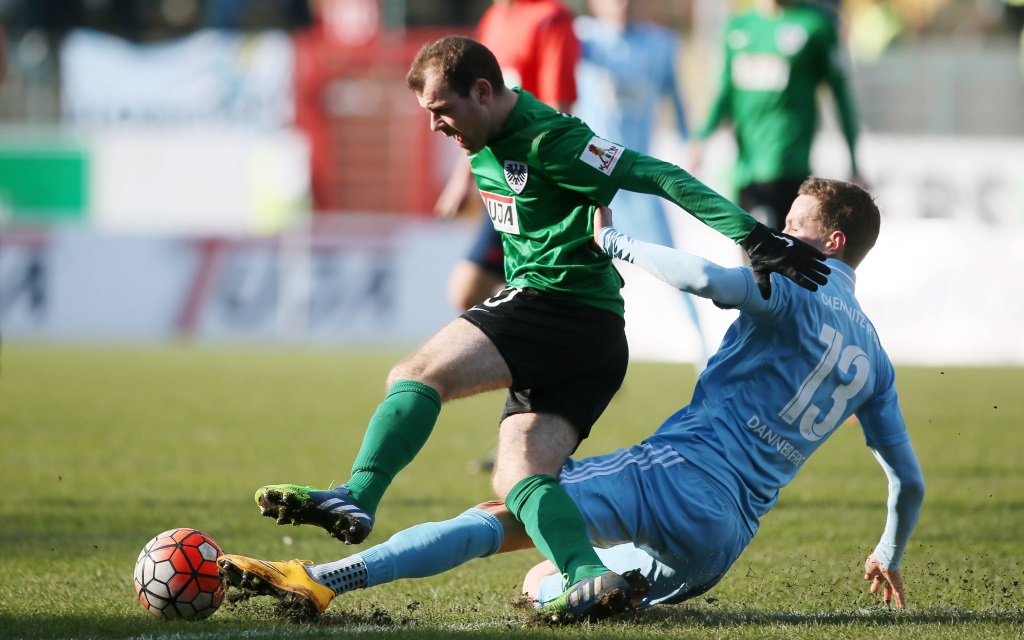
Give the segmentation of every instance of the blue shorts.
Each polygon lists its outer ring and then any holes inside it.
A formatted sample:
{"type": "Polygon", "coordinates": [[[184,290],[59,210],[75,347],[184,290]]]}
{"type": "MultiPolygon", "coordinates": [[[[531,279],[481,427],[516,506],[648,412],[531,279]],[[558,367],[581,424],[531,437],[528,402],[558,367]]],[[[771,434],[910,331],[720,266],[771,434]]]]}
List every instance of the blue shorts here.
{"type": "MultiPolygon", "coordinates": [[[[701,595],[719,582],[753,537],[733,501],[725,490],[672,448],[654,438],[639,445],[604,455],[568,461],[562,470],[559,482],[582,510],[592,544],[607,567],[619,573],[638,568],[651,583],[651,590],[640,606],[677,603],[701,595]]],[[[542,581],[538,599],[543,603],[561,594],[565,588],[562,577],[554,574],[542,581]]]]}

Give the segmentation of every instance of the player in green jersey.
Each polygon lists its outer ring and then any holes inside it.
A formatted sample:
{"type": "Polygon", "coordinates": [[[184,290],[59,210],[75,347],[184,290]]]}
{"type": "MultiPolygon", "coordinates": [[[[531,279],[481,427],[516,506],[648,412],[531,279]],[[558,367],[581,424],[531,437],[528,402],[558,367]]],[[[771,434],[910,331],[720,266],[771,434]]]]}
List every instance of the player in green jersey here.
{"type": "Polygon", "coordinates": [[[476,181],[495,227],[502,232],[508,288],[456,318],[390,371],[386,396],[369,423],[349,481],[329,491],[291,484],[261,486],[255,497],[263,513],[282,523],[319,525],[344,542],[359,543],[370,533],[378,504],[394,476],[414,458],[431,433],[443,402],[495,389],[509,389],[499,431],[492,487],[540,550],[568,578],[569,589],[549,607],[570,612],[574,619],[597,619],[628,609],[634,585],[605,567],[589,543],[582,514],[555,479],[563,463],[587,434],[623,381],[628,360],[619,277],[609,258],[592,243],[592,210],[608,203],[619,189],[655,194],[671,200],[746,248],[765,298],[770,294],[770,272],[779,272],[812,290],[826,281],[822,254],[799,240],[775,233],[677,167],[599,138],[580,120],[553,110],[526,92],[506,88],[497,62],[486,46],[463,36],[450,36],[425,46],[414,60],[406,82],[430,117],[431,129],[453,138],[470,156],[476,181]]]}
{"type": "Polygon", "coordinates": [[[725,30],[725,56],[720,88],[713,102],[705,125],[691,140],[692,166],[699,165],[704,140],[724,122],[729,120],[738,146],[734,178],[740,206],[774,229],[783,229],[786,214],[803,180],[811,175],[810,154],[818,121],[817,92],[820,85],[827,84],[834,95],[840,126],[849,150],[852,181],[860,183],[856,158],[857,122],[835,26],[825,11],[798,0],[757,0],[755,8],[730,19],[725,30]]]}

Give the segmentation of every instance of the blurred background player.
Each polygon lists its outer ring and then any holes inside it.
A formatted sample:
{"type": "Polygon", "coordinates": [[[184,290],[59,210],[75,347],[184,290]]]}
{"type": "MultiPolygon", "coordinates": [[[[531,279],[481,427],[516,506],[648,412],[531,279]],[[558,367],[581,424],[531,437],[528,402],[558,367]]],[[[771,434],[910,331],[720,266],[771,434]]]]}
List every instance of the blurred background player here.
{"type": "MultiPolygon", "coordinates": [[[[590,16],[579,16],[574,24],[581,46],[581,59],[576,72],[578,100],[572,111],[601,136],[646,154],[651,154],[651,139],[656,127],[657,108],[665,99],[671,105],[676,135],[683,141],[689,136],[684,102],[677,80],[679,41],[676,33],[667,27],[648,21],[634,19],[634,0],[588,0],[590,16]]],[[[629,213],[619,219],[624,233],[641,240],[674,247],[671,230],[663,203],[657,197],[620,190],[611,205],[612,210],[629,213]]],[[[695,365],[698,372],[703,369],[707,355],[697,310],[690,295],[683,292],[682,299],[700,340],[695,365]]]]}
{"type": "Polygon", "coordinates": [[[703,142],[722,122],[729,121],[737,143],[737,156],[734,177],[739,206],[770,227],[781,230],[787,210],[803,180],[811,175],[810,158],[813,140],[818,123],[817,91],[822,82],[828,85],[834,97],[841,129],[849,150],[851,180],[861,184],[856,156],[858,125],[835,24],[826,11],[798,0],[756,0],[754,9],[731,18],[726,26],[724,38],[724,66],[719,90],[714,100],[705,124],[691,142],[692,165],[695,169],[700,164],[703,142]]]}
{"type": "MultiPolygon", "coordinates": [[[[576,99],[575,69],[579,56],[579,43],[573,31],[573,13],[558,0],[495,0],[478,22],[476,39],[493,52],[499,63],[508,86],[522,88],[562,113],[568,113],[576,99]]],[[[505,284],[505,276],[501,238],[479,203],[478,193],[468,159],[461,158],[435,205],[435,213],[446,218],[454,216],[469,202],[484,215],[478,235],[468,255],[453,266],[447,287],[449,302],[462,312],[492,295],[505,284]]]]}

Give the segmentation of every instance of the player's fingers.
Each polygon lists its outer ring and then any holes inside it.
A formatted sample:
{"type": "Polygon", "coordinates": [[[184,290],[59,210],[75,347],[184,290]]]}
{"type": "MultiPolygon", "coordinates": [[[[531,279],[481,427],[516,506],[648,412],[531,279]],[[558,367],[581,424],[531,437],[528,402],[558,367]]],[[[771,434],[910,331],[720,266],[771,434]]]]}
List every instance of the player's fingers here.
{"type": "Polygon", "coordinates": [[[823,285],[827,283],[827,279],[822,276],[817,275],[810,277],[802,273],[797,281],[799,285],[804,288],[813,292],[819,288],[819,285],[823,285]]]}
{"type": "Polygon", "coordinates": [[[883,594],[883,602],[887,605],[891,603],[893,592],[892,586],[886,582],[884,587],[883,594]]]}
{"type": "Polygon", "coordinates": [[[793,280],[803,287],[813,291],[817,289],[817,286],[826,284],[828,280],[822,269],[829,269],[824,263],[804,256],[795,257],[786,264],[782,265],[779,272],[793,280]]]}
{"type": "Polygon", "coordinates": [[[811,291],[817,291],[818,285],[807,277],[807,275],[796,268],[792,267],[789,267],[778,270],[780,274],[788,278],[800,286],[811,291]]]}
{"type": "Polygon", "coordinates": [[[894,606],[898,608],[902,608],[906,606],[905,599],[905,594],[902,587],[893,587],[893,596],[894,606]]]}
{"type": "Polygon", "coordinates": [[[897,570],[888,572],[887,579],[893,592],[896,607],[903,607],[905,604],[905,598],[904,587],[901,573],[897,570]]]}
{"type": "Polygon", "coordinates": [[[815,258],[806,256],[800,256],[799,260],[794,260],[797,269],[807,277],[822,285],[826,284],[828,280],[826,276],[831,273],[831,268],[823,262],[815,258]]]}
{"type": "Polygon", "coordinates": [[[828,281],[827,275],[831,273],[831,269],[822,262],[812,261],[809,271],[808,276],[820,285],[825,285],[828,281]]]}
{"type": "Polygon", "coordinates": [[[873,579],[870,589],[870,593],[873,595],[876,594],[884,582],[881,576],[876,575],[873,579]]]}

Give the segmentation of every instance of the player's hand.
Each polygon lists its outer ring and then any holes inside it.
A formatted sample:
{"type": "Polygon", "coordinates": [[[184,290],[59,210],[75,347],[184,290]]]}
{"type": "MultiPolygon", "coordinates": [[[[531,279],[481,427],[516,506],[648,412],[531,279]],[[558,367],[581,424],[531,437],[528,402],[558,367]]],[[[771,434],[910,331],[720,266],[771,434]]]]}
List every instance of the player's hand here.
{"type": "Polygon", "coordinates": [[[613,214],[609,207],[599,206],[594,209],[593,228],[594,241],[600,247],[600,236],[601,232],[604,228],[613,226],[613,214]]]}
{"type": "Polygon", "coordinates": [[[870,594],[876,594],[881,587],[883,591],[883,600],[886,605],[891,603],[898,608],[906,607],[904,587],[901,574],[898,569],[890,570],[883,567],[874,552],[865,560],[864,571],[864,579],[871,582],[870,589],[870,594]]]}
{"type": "Polygon", "coordinates": [[[434,214],[443,219],[454,218],[469,201],[471,196],[475,194],[475,181],[469,159],[464,159],[457,164],[434,205],[434,214]]]}
{"type": "Polygon", "coordinates": [[[437,217],[444,219],[453,218],[458,214],[466,200],[466,192],[462,185],[456,180],[448,182],[440,194],[434,206],[434,212],[437,217]]]}
{"type": "Polygon", "coordinates": [[[748,235],[739,243],[749,256],[755,279],[763,299],[769,299],[771,292],[770,273],[776,272],[792,280],[799,285],[811,291],[816,291],[819,285],[827,284],[827,276],[832,270],[823,262],[826,256],[816,248],[790,235],[775,231],[758,222],[748,235]]]}

